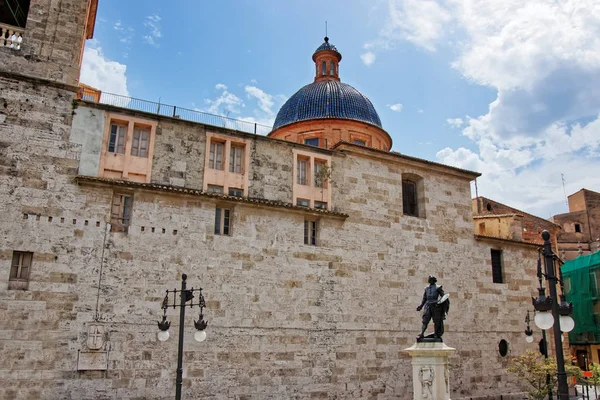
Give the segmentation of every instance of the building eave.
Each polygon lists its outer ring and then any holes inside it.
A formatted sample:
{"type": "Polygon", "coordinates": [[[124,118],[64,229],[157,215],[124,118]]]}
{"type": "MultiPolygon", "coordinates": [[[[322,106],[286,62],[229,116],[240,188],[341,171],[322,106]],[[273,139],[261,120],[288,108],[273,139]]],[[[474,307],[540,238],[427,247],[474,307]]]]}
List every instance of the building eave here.
{"type": "Polygon", "coordinates": [[[169,185],[150,183],[144,183],[104,178],[82,175],[78,175],[75,179],[78,184],[83,185],[94,185],[108,187],[114,187],[136,189],[158,192],[164,192],[177,195],[183,195],[210,198],[220,201],[231,203],[279,209],[284,209],[314,216],[320,216],[332,218],[345,219],[350,216],[344,213],[305,207],[297,206],[290,203],[257,198],[250,198],[231,196],[223,194],[205,192],[201,190],[169,185]]]}
{"type": "Polygon", "coordinates": [[[378,158],[384,158],[392,161],[396,161],[400,159],[405,162],[421,167],[425,167],[432,168],[439,172],[445,173],[471,180],[475,179],[481,175],[481,173],[462,169],[431,161],[410,156],[397,152],[391,152],[351,143],[344,141],[340,141],[333,146],[331,150],[336,150],[342,152],[350,152],[378,158]]]}
{"type": "Polygon", "coordinates": [[[474,236],[476,240],[484,240],[499,241],[506,242],[528,246],[531,246],[539,248],[543,247],[543,243],[527,242],[527,241],[511,239],[493,236],[475,234],[474,236]]]}

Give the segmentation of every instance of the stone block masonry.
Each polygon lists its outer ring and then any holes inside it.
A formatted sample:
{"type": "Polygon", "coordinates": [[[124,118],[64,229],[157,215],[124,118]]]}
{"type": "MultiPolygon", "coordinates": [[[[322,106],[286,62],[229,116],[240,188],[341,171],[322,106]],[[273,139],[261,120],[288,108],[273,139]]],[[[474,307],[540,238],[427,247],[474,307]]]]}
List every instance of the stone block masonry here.
{"type": "MultiPolygon", "coordinates": [[[[84,145],[70,141],[68,127],[72,114],[70,99],[57,90],[34,90],[23,83],[1,92],[15,110],[30,107],[29,122],[9,112],[2,129],[4,167],[0,194],[5,210],[0,217],[3,241],[0,281],[7,282],[12,249],[35,253],[28,291],[0,290],[0,317],[5,322],[0,357],[7,362],[0,367],[0,397],[24,399],[164,399],[173,397],[176,339],[161,344],[155,339],[163,290],[177,286],[181,273],[189,274],[189,284],[203,287],[207,300],[208,340],[201,344],[194,343],[190,314],[185,347],[184,391],[187,398],[241,399],[350,398],[410,399],[412,386],[410,361],[401,350],[411,345],[421,322],[415,309],[429,273],[436,274],[453,299],[445,340],[460,352],[451,358],[453,398],[519,391],[515,380],[501,369],[507,363],[497,352],[498,341],[506,339],[515,353],[523,350],[521,311],[526,308],[535,277],[536,247],[504,243],[507,284],[492,284],[489,256],[490,244],[474,240],[470,218],[469,180],[396,161],[368,159],[351,153],[332,155],[334,206],[351,215],[346,220],[322,216],[319,220],[319,246],[303,245],[303,223],[307,213],[224,202],[218,199],[135,189],[132,221],[128,233],[110,232],[107,225],[113,189],[110,185],[75,185],[78,161],[84,145]],[[96,319],[105,326],[109,360],[108,371],[75,372],[77,351],[85,347],[87,325],[96,319]],[[403,171],[417,174],[425,180],[427,219],[402,215],[400,182],[403,171]],[[232,207],[231,236],[214,235],[214,209],[226,205],[232,207]],[[493,371],[493,377],[482,379],[481,371],[493,371]],[[56,121],[42,128],[35,125],[44,121],[56,121]]],[[[291,178],[282,178],[269,185],[268,171],[290,171],[291,151],[281,151],[285,143],[256,138],[258,166],[250,172],[255,194],[290,202],[291,178]]],[[[202,161],[205,149],[201,129],[192,130],[162,120],[163,133],[179,131],[198,147],[188,157],[184,153],[177,159],[191,168],[202,161]]],[[[157,171],[167,171],[166,154],[157,146],[157,171]]],[[[186,175],[186,185],[201,187],[201,173],[186,175]]],[[[154,176],[159,183],[169,184],[168,177],[163,172],[154,176]]],[[[173,333],[178,329],[176,315],[169,311],[173,333]]]]}

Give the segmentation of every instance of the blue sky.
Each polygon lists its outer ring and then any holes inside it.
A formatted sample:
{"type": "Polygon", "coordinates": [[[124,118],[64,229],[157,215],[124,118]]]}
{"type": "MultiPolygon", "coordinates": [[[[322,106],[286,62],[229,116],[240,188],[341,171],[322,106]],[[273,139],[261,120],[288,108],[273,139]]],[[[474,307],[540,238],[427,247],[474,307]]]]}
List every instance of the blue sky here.
{"type": "Polygon", "coordinates": [[[600,4],[594,0],[544,0],[491,2],[487,0],[360,0],[303,1],[239,0],[208,1],[100,0],[94,39],[87,42],[81,81],[111,92],[271,124],[281,104],[303,85],[312,82],[314,67],[310,55],[322,43],[326,19],[330,40],[344,56],[340,66],[340,78],[366,94],[378,110],[384,127],[393,138],[395,151],[484,173],[478,181],[479,193],[544,217],[566,211],[561,176],[565,176],[568,194],[583,188],[600,191],[600,174],[591,171],[600,166],[600,4]]]}

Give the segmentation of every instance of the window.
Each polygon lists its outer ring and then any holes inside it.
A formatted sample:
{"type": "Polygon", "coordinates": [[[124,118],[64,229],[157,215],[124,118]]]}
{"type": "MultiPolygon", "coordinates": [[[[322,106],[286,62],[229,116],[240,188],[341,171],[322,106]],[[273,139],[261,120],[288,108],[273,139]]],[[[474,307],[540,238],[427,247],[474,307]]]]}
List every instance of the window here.
{"type": "Polygon", "coordinates": [[[306,139],[304,140],[304,144],[317,147],[319,146],[319,138],[309,138],[311,139],[306,139]]]}
{"type": "Polygon", "coordinates": [[[231,211],[228,209],[220,208],[216,208],[215,217],[215,231],[214,231],[216,235],[223,235],[230,236],[230,221],[231,211]]]}
{"type": "Polygon", "coordinates": [[[113,197],[111,212],[111,231],[118,232],[127,231],[128,226],[130,225],[131,219],[133,201],[133,197],[131,195],[119,194],[114,194],[113,197]]]}
{"type": "Polygon", "coordinates": [[[26,290],[28,287],[30,271],[33,253],[27,252],[13,251],[13,255],[9,278],[9,289],[19,290],[26,290]]]}
{"type": "Polygon", "coordinates": [[[297,164],[297,184],[303,185],[307,185],[308,165],[309,160],[307,159],[303,159],[299,158],[297,164]]]}
{"type": "Polygon", "coordinates": [[[310,200],[306,199],[297,198],[297,205],[303,207],[310,207],[310,200]]]}
{"type": "Polygon", "coordinates": [[[314,186],[318,188],[327,188],[327,182],[329,178],[329,168],[326,163],[327,162],[319,161],[315,160],[314,167],[315,172],[314,175],[314,186]]]}
{"type": "Polygon", "coordinates": [[[218,142],[211,142],[210,149],[209,168],[214,169],[223,170],[224,147],[224,143],[218,142]]]}
{"type": "Polygon", "coordinates": [[[210,193],[215,193],[222,194],[224,193],[223,186],[212,185],[208,185],[207,187],[207,191],[210,193]]]}
{"type": "Polygon", "coordinates": [[[127,126],[122,125],[112,124],[110,134],[108,148],[108,152],[115,153],[119,153],[123,154],[125,145],[125,139],[127,131],[127,126]]]}
{"type": "Polygon", "coordinates": [[[243,190],[238,188],[229,188],[228,192],[229,196],[242,197],[243,197],[243,190]]]}
{"type": "Polygon", "coordinates": [[[326,75],[326,61],[323,61],[322,64],[322,74],[323,76],[326,75]]]}
{"type": "Polygon", "coordinates": [[[315,201],[314,204],[314,208],[321,209],[327,210],[327,202],[315,201]]]}
{"type": "Polygon", "coordinates": [[[335,70],[335,66],[334,61],[331,61],[330,64],[330,75],[334,75],[335,70]]]}
{"type": "Polygon", "coordinates": [[[418,216],[417,197],[417,192],[416,183],[412,181],[408,180],[403,180],[402,183],[403,207],[403,214],[413,216],[418,216]]]}
{"type": "Polygon", "coordinates": [[[360,146],[365,146],[366,144],[366,142],[362,140],[355,139],[354,141],[353,139],[353,144],[362,145],[360,146]]]}
{"type": "Polygon", "coordinates": [[[508,355],[509,351],[509,343],[504,339],[503,339],[499,342],[498,346],[498,350],[501,357],[505,357],[508,355]]]}
{"type": "Polygon", "coordinates": [[[135,128],[134,130],[132,146],[131,154],[132,156],[143,157],[145,158],[148,157],[148,146],[150,135],[150,131],[146,129],[140,128],[135,128]]]}
{"type": "Polygon", "coordinates": [[[492,273],[493,283],[504,283],[503,277],[502,258],[502,250],[497,250],[491,249],[491,253],[492,273]]]}
{"type": "Polygon", "coordinates": [[[577,233],[581,233],[581,225],[579,224],[575,224],[574,229],[575,227],[575,232],[577,233]]]}
{"type": "Polygon", "coordinates": [[[316,246],[317,225],[317,221],[313,221],[305,220],[304,223],[304,244],[316,246]]]}
{"type": "Polygon", "coordinates": [[[232,146],[231,147],[229,165],[229,172],[242,173],[242,160],[244,148],[239,146],[232,146]]]}

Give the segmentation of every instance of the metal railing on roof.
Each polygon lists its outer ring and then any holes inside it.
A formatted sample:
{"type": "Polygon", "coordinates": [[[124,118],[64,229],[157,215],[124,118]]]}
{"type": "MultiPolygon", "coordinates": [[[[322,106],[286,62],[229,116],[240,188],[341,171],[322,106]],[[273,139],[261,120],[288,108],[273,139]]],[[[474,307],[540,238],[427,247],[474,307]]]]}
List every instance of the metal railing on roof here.
{"type": "MultiPolygon", "coordinates": [[[[120,95],[105,92],[101,92],[98,103],[105,104],[127,109],[180,119],[188,121],[230,129],[253,134],[265,135],[272,131],[272,127],[256,123],[249,121],[239,120],[223,116],[166,104],[158,103],[120,95]]],[[[88,96],[82,95],[78,97],[90,101],[95,101],[88,96]]]]}

